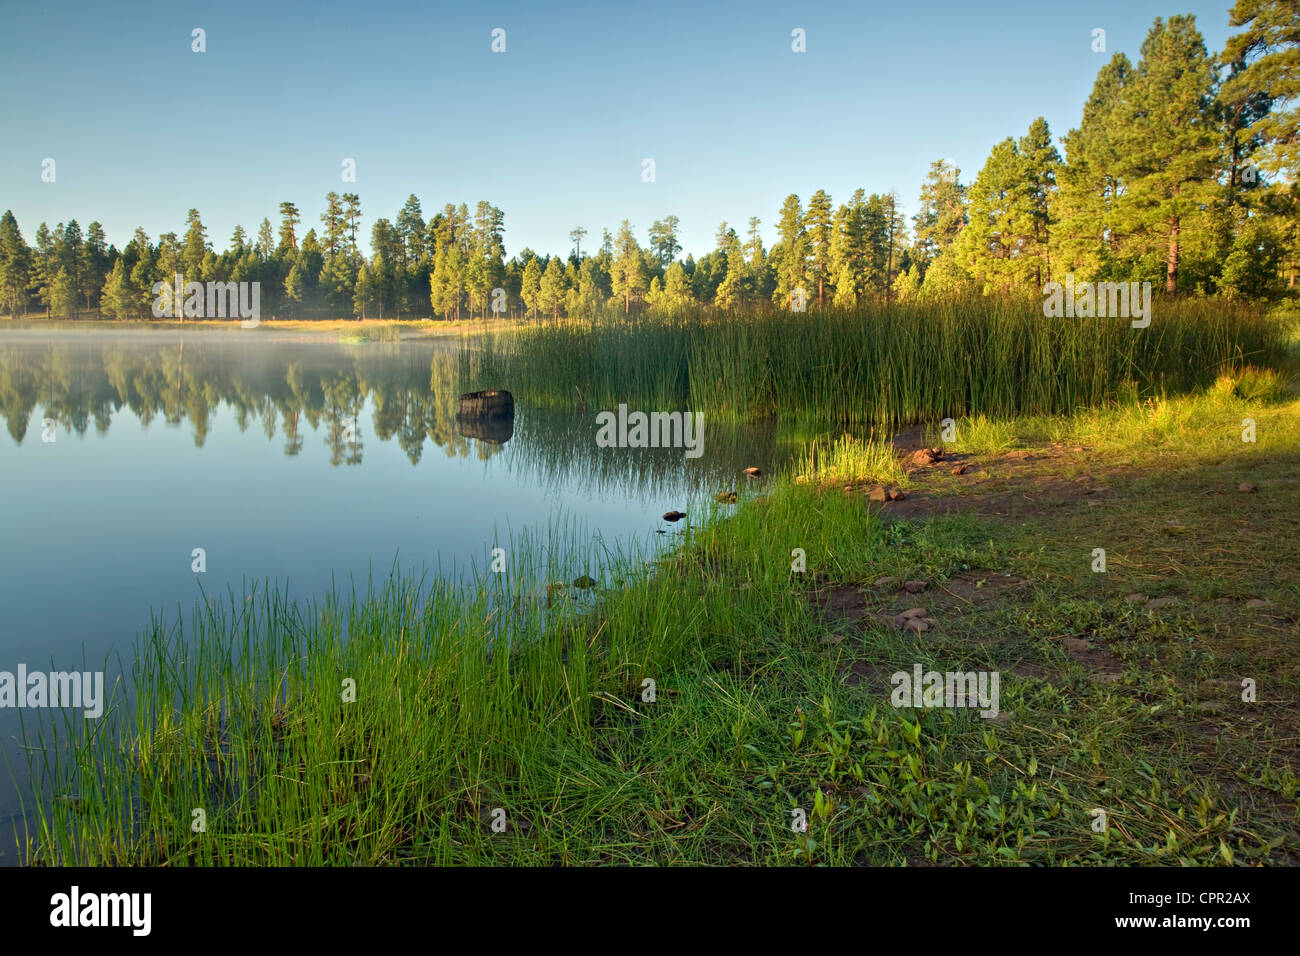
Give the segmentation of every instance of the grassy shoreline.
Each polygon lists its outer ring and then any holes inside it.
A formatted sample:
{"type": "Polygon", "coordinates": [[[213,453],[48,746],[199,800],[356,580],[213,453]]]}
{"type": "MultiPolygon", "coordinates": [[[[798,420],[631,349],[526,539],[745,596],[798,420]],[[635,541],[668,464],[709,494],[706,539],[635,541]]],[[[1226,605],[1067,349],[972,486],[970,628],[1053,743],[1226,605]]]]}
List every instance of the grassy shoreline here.
{"type": "MultiPolygon", "coordinates": [[[[684,539],[682,550],[652,568],[617,559],[600,568],[599,604],[578,588],[524,591],[494,613],[489,584],[468,594],[394,578],[369,595],[336,594],[313,606],[287,605],[271,594],[198,614],[195,633],[147,634],[137,664],[138,710],[118,738],[102,733],[50,771],[58,797],[46,815],[32,808],[29,862],[172,865],[325,864],[1222,864],[1300,863],[1298,608],[1300,401],[1269,373],[1238,373],[1197,394],[1117,404],[1073,415],[1001,420],[959,418],[943,464],[921,469],[878,446],[848,440],[772,483],[684,539]],[[919,663],[926,669],[1000,672],[1001,714],[990,721],[967,709],[895,709],[889,676],[919,663]],[[891,612],[923,606],[935,624],[920,635],[899,628],[891,612]],[[874,480],[904,486],[908,498],[881,507],[863,493],[874,480]],[[887,577],[927,582],[919,595],[872,583],[887,577]],[[484,653],[491,642],[506,627],[510,653],[484,653]],[[1256,419],[1257,443],[1241,442],[1242,418],[1256,419]],[[1092,571],[1094,547],[1107,548],[1108,571],[1092,571]],[[1241,678],[1257,682],[1257,700],[1242,701],[1241,678]],[[793,549],[806,552],[807,572],[791,572],[793,549]],[[342,700],[346,677],[356,679],[356,702],[342,700]],[[794,809],[807,816],[807,832],[791,830],[794,809]],[[207,830],[195,831],[193,810],[204,809],[207,830]],[[949,475],[948,460],[967,464],[967,475],[949,475]]],[[[523,548],[549,577],[578,569],[548,565],[565,544],[523,548]]]]}

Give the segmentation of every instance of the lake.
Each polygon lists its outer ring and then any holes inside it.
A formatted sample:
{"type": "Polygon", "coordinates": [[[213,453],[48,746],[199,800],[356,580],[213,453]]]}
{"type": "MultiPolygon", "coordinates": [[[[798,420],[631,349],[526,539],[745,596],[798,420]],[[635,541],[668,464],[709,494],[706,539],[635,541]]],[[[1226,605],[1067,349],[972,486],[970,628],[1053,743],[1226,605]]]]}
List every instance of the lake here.
{"type": "MultiPolygon", "coordinates": [[[[0,553],[0,671],[105,671],[105,691],[130,666],[136,638],[155,615],[172,622],[207,595],[243,594],[268,579],[303,600],[381,580],[397,562],[403,572],[458,575],[489,569],[492,548],[528,533],[590,548],[595,577],[602,553],[653,553],[673,543],[678,529],[660,518],[672,508],[695,513],[718,492],[745,489],[744,467],[770,470],[789,458],[788,446],[769,427],[735,428],[705,422],[702,454],[689,459],[680,448],[598,448],[596,414],[537,409],[518,393],[513,425],[498,430],[457,422],[461,343],[427,338],[350,345],[318,334],[216,330],[118,331],[61,327],[0,331],[0,452],[2,549],[0,553]]],[[[32,712],[4,706],[0,711],[0,748],[11,773],[0,770],[0,863],[16,863],[10,840],[20,795],[31,802],[19,720],[32,712]]]]}

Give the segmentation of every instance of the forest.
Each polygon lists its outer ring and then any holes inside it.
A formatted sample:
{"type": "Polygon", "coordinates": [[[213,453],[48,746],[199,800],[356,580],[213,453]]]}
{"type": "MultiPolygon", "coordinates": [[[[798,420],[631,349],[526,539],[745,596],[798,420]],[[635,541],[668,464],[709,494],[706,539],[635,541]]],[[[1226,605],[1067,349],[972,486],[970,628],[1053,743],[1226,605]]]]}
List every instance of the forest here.
{"type": "Polygon", "coordinates": [[[357,193],[328,193],[316,227],[302,231],[305,216],[293,201],[280,203],[277,227],[265,217],[252,235],[238,225],[223,251],[216,250],[198,210],[190,208],[183,232],[165,232],[155,241],[140,227],[122,248],[110,244],[100,222],[39,223],[30,246],[11,211],[0,218],[0,307],[13,316],[149,318],[155,281],[260,282],[263,313],[280,318],[583,317],[609,312],[845,307],[971,294],[1037,293],[1052,280],[1147,282],[1166,293],[1262,300],[1293,295],[1300,250],[1300,51],[1295,2],[1240,0],[1230,14],[1237,31],[1222,51],[1211,55],[1191,15],[1154,20],[1136,63],[1116,52],[1098,74],[1078,125],[1056,143],[1044,118],[996,144],[971,182],[948,159],[932,162],[909,223],[896,192],[855,191],[837,206],[826,191],[787,196],[776,216],[777,241],[765,249],[758,216],[739,228],[722,221],[713,251],[681,258],[677,215],[667,215],[649,225],[644,245],[627,219],[589,251],[583,226],[572,229],[568,253],[541,254],[525,247],[506,259],[504,211],[488,202],[448,204],[428,218],[415,194],[392,217],[375,220],[366,252],[358,241],[362,203],[357,193]]]}

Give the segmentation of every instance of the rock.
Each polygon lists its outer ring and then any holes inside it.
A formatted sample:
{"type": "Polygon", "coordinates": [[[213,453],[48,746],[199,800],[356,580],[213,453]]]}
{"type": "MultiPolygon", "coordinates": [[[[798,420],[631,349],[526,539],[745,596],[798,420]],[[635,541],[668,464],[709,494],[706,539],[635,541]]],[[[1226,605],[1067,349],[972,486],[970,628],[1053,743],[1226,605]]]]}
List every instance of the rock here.
{"type": "Polygon", "coordinates": [[[761,468],[753,467],[748,467],[743,469],[743,473],[750,478],[759,478],[762,474],[761,468]]]}
{"type": "Polygon", "coordinates": [[[1146,603],[1146,610],[1156,610],[1178,603],[1178,598],[1165,597],[1167,598],[1158,598],[1150,600],[1146,603]]]}
{"type": "Polygon", "coordinates": [[[868,493],[869,500],[882,503],[886,501],[887,497],[885,489],[881,486],[875,486],[868,493]]]}
{"type": "Polygon", "coordinates": [[[936,455],[935,450],[929,449],[920,449],[913,454],[912,459],[913,464],[923,467],[933,465],[941,455],[936,455]]]}
{"type": "Polygon", "coordinates": [[[904,624],[904,629],[916,633],[921,633],[929,629],[929,625],[923,621],[915,618],[910,618],[904,624]]]}
{"type": "Polygon", "coordinates": [[[686,517],[686,513],[673,510],[667,512],[662,516],[663,520],[674,523],[686,517]]]}
{"type": "Polygon", "coordinates": [[[1125,596],[1124,600],[1130,603],[1143,603],[1148,600],[1145,594],[1135,592],[1125,596]]]}
{"type": "Polygon", "coordinates": [[[960,464],[953,467],[951,471],[951,475],[964,475],[967,469],[967,466],[963,464],[960,464]]]}
{"type": "Polygon", "coordinates": [[[872,586],[876,588],[892,588],[897,587],[900,581],[899,577],[882,577],[875,580],[872,586]]]}
{"type": "Polygon", "coordinates": [[[916,607],[903,612],[899,616],[904,619],[921,618],[927,617],[927,612],[925,608],[916,607]]]}
{"type": "Polygon", "coordinates": [[[571,582],[574,587],[582,589],[591,589],[597,586],[598,582],[594,579],[587,575],[583,575],[576,578],[571,582]]]}
{"type": "Polygon", "coordinates": [[[729,492],[722,492],[715,495],[715,500],[721,503],[728,504],[733,504],[737,502],[738,496],[734,490],[729,492]]]}
{"type": "Polygon", "coordinates": [[[905,582],[903,586],[906,591],[910,593],[919,593],[925,590],[927,586],[927,582],[920,580],[910,580],[905,582]]]}
{"type": "Polygon", "coordinates": [[[900,490],[902,489],[892,488],[885,494],[889,501],[900,501],[905,499],[906,497],[905,493],[900,490]]]}
{"type": "Polygon", "coordinates": [[[507,390],[486,390],[461,395],[458,401],[457,416],[465,418],[500,418],[513,417],[514,413],[513,395],[507,390]]]}
{"type": "Polygon", "coordinates": [[[1246,602],[1246,607],[1252,609],[1260,609],[1273,606],[1273,601],[1266,599],[1251,599],[1246,602]]]}
{"type": "Polygon", "coordinates": [[[1239,485],[1238,491],[1242,493],[1254,493],[1257,491],[1257,487],[1254,483],[1248,482],[1244,482],[1239,485]]]}

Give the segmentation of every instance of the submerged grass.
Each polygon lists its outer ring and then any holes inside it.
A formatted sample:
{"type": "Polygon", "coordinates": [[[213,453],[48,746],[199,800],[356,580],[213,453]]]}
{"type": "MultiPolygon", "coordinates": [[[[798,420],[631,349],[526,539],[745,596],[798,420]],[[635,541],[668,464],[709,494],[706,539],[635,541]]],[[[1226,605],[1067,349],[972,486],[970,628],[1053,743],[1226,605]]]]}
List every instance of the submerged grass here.
{"type": "Polygon", "coordinates": [[[893,427],[929,418],[1067,413],[1123,396],[1183,392],[1210,384],[1220,373],[1248,364],[1271,365],[1283,354],[1286,322],[1245,305],[1215,300],[1156,300],[1149,328],[1133,329],[1127,319],[1052,319],[1043,317],[1041,299],[988,299],[977,297],[923,305],[884,305],[806,313],[759,311],[730,314],[605,316],[589,321],[527,327],[466,342],[463,369],[469,387],[503,387],[538,405],[609,409],[621,402],[636,402],[642,408],[699,410],[718,420],[744,422],[776,420],[893,427]]]}

